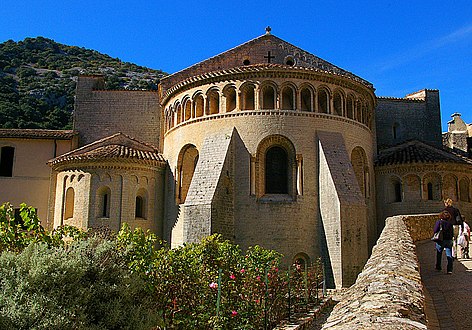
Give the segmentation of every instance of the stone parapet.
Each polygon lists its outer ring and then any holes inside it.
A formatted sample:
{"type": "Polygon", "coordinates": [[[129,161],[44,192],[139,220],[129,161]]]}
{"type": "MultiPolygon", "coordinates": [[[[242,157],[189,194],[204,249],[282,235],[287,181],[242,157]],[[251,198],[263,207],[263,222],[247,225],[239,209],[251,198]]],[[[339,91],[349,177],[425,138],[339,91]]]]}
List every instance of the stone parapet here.
{"type": "Polygon", "coordinates": [[[435,216],[431,215],[422,215],[418,216],[396,216],[387,218],[385,227],[372,252],[371,256],[354,285],[350,287],[336,306],[322,329],[393,329],[398,330],[409,329],[427,329],[424,308],[424,295],[414,243],[408,229],[417,224],[423,229],[413,232],[417,239],[426,234],[426,228],[435,216]]]}
{"type": "Polygon", "coordinates": [[[413,242],[429,239],[433,236],[433,230],[435,222],[439,219],[439,214],[421,214],[423,215],[405,216],[403,217],[405,224],[407,227],[413,242]]]}

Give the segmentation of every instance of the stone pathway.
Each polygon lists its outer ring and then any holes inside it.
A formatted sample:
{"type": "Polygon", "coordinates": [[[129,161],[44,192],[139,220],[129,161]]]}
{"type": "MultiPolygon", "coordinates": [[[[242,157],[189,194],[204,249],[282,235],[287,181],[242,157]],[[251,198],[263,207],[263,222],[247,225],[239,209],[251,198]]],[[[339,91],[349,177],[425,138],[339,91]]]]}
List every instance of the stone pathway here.
{"type": "Polygon", "coordinates": [[[443,271],[439,272],[435,270],[435,258],[436,252],[432,241],[428,240],[416,243],[416,248],[418,257],[420,264],[420,272],[425,289],[426,303],[426,314],[428,321],[428,329],[433,330],[440,329],[455,330],[472,329],[472,259],[460,259],[454,261],[454,270],[452,275],[447,275],[445,271],[446,267],[446,258],[444,253],[443,258],[443,271]]]}

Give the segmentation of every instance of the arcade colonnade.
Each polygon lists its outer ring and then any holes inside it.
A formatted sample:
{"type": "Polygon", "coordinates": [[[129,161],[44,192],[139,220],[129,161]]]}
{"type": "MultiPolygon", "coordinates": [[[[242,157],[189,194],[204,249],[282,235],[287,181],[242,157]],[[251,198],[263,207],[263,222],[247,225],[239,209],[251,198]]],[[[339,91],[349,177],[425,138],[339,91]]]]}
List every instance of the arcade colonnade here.
{"type": "Polygon", "coordinates": [[[299,84],[285,81],[279,84],[272,80],[265,80],[261,82],[232,82],[220,87],[213,84],[205,85],[177,95],[165,105],[165,132],[182,123],[199,118],[241,111],[272,110],[319,113],[345,117],[359,122],[372,129],[372,122],[373,104],[365,97],[349,89],[339,87],[331,88],[327,85],[323,84],[316,85],[306,82],[299,84]]]}

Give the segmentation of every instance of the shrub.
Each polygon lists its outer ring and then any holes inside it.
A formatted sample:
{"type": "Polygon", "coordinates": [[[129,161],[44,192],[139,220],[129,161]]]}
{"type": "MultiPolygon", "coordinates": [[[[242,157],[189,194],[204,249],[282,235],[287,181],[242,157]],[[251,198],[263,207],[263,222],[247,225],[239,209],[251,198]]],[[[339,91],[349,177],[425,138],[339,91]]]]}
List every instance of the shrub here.
{"type": "Polygon", "coordinates": [[[43,243],[32,243],[22,253],[3,252],[0,257],[0,285],[2,289],[0,296],[0,329],[150,329],[156,322],[151,307],[150,297],[141,278],[127,270],[126,262],[119,253],[115,243],[97,238],[72,243],[69,247],[49,247],[43,243]]]}
{"type": "Polygon", "coordinates": [[[0,252],[5,250],[19,252],[23,250],[28,245],[35,242],[40,242],[45,243],[50,246],[59,246],[65,244],[64,238],[68,237],[74,240],[79,240],[86,237],[87,233],[77,228],[70,226],[62,226],[57,228],[51,232],[46,231],[42,226],[36,212],[35,208],[22,203],[17,216],[15,216],[15,211],[10,203],[4,203],[0,208],[0,252]]]}

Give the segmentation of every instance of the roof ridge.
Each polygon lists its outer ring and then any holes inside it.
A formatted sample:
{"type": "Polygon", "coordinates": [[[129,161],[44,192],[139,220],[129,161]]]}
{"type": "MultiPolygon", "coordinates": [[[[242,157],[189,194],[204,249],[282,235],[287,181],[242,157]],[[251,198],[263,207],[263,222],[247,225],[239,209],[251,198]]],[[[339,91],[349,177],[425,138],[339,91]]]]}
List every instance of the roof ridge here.
{"type": "Polygon", "coordinates": [[[48,163],[51,163],[60,158],[78,155],[89,152],[93,150],[112,145],[123,146],[130,148],[137,149],[137,145],[143,146],[150,150],[143,150],[145,151],[160,154],[158,148],[152,145],[138,140],[126,134],[121,132],[116,133],[98,140],[78,148],[70,151],[55,158],[49,161],[48,163]],[[120,137],[127,139],[134,142],[133,146],[126,145],[120,137]],[[110,140],[112,143],[107,144],[110,140]],[[116,143],[112,142],[116,139],[116,143]]]}
{"type": "Polygon", "coordinates": [[[376,161],[376,165],[389,165],[401,163],[413,163],[418,162],[422,163],[429,162],[439,162],[446,161],[472,164],[472,159],[459,154],[451,150],[448,150],[443,147],[439,148],[422,141],[413,139],[398,144],[389,148],[380,151],[376,161]],[[422,153],[420,148],[429,150],[426,154],[422,153]]]}

